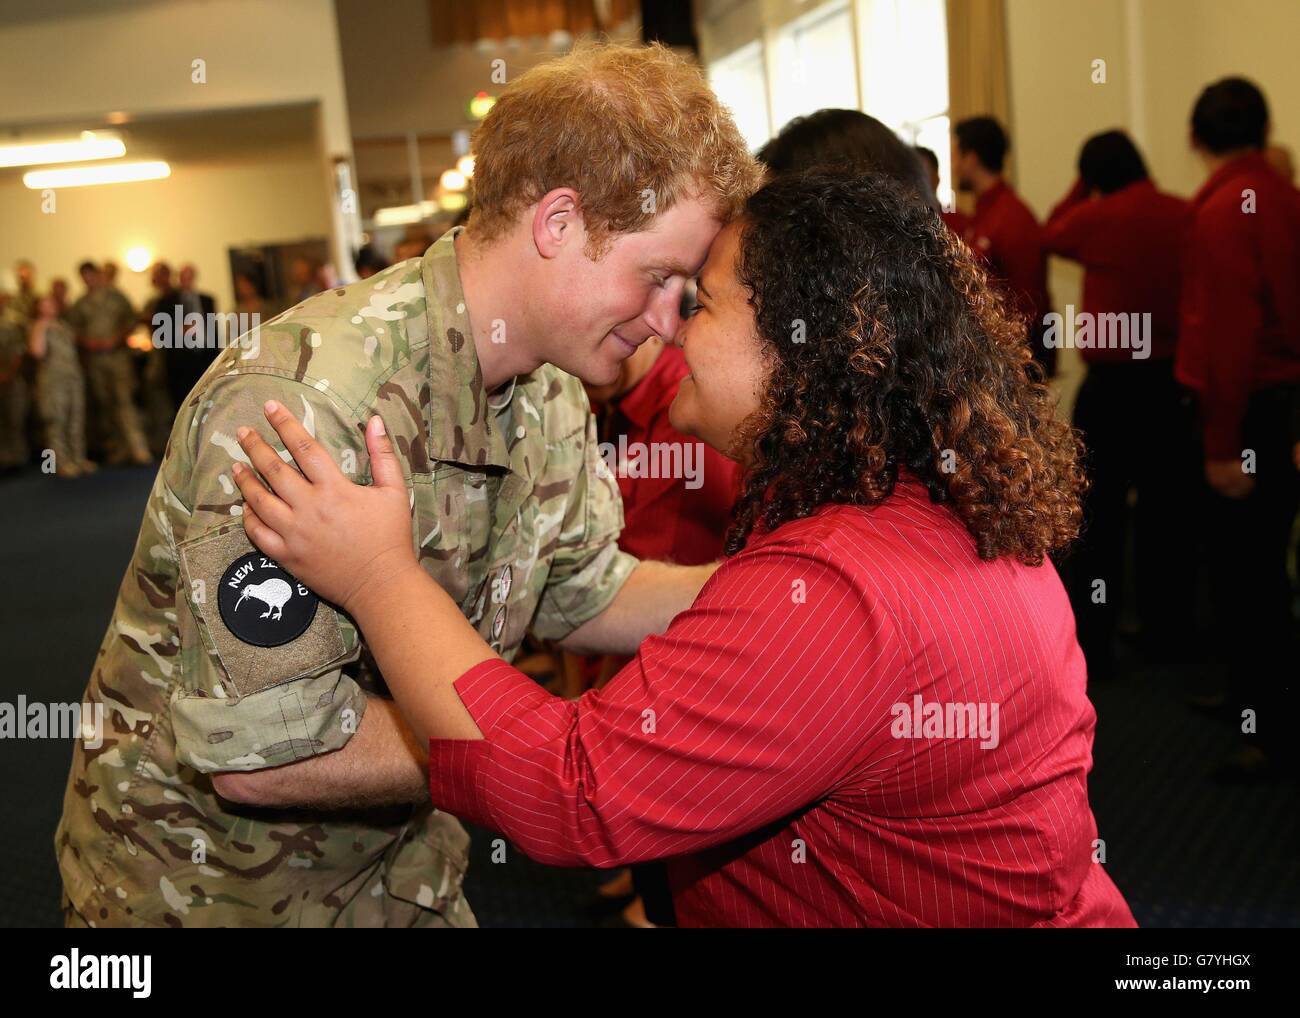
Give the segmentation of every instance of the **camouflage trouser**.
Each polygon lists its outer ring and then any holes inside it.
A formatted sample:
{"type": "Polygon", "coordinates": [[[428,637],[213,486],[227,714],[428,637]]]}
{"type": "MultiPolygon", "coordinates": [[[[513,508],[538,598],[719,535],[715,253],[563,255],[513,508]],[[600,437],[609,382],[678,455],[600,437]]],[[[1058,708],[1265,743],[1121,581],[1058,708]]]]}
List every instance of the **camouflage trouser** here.
{"type": "Polygon", "coordinates": [[[72,905],[66,894],[62,895],[62,908],[65,928],[89,928],[90,924],[78,913],[72,905]]]}
{"type": "MultiPolygon", "coordinates": [[[[305,926],[431,928],[477,928],[477,920],[463,892],[458,888],[444,901],[439,902],[437,910],[417,906],[384,893],[368,893],[332,913],[315,912],[303,921],[287,924],[305,926]]],[[[110,904],[110,899],[93,894],[83,903],[86,913],[77,910],[64,890],[60,896],[65,928],[119,928],[142,925],[141,920],[119,902],[110,904]]],[[[219,916],[209,916],[192,925],[244,926],[248,922],[236,912],[227,912],[219,916]]]]}
{"type": "Polygon", "coordinates": [[[45,440],[49,449],[54,453],[54,468],[66,465],[76,466],[86,460],[85,384],[80,372],[51,371],[38,374],[38,400],[41,416],[45,426],[45,440]]]}
{"type": "Polygon", "coordinates": [[[148,460],[149,453],[133,398],[134,386],[134,373],[130,351],[123,346],[109,351],[90,353],[86,362],[87,379],[93,398],[95,412],[98,417],[97,430],[105,437],[114,458],[132,457],[141,460],[148,460]]]}
{"type": "Polygon", "coordinates": [[[26,420],[29,402],[26,380],[20,374],[6,381],[0,381],[0,467],[18,466],[26,463],[29,453],[26,436],[26,420]]]}

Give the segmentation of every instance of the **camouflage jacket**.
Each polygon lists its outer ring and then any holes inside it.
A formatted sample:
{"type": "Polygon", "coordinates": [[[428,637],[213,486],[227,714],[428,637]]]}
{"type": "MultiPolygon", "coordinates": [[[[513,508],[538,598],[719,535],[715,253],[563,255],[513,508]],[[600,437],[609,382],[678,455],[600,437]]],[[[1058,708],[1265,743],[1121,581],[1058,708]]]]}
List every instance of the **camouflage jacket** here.
{"type": "Polygon", "coordinates": [[[67,317],[82,340],[99,343],[116,342],[131,332],[136,323],[136,314],[123,292],[110,284],[89,291],[81,296],[70,308],[67,317]]]}
{"type": "Polygon", "coordinates": [[[0,381],[9,381],[18,374],[27,348],[27,327],[19,312],[11,304],[0,311],[0,381]]]}
{"type": "Polygon", "coordinates": [[[253,810],[215,796],[211,773],[278,766],[344,746],[364,714],[368,692],[381,687],[354,625],[252,548],[240,524],[241,501],[229,473],[233,460],[247,461],[233,436],[240,425],[254,426],[289,459],[261,413],[271,397],[288,406],[358,482],[369,483],[363,428],[372,413],[382,414],[408,478],[413,509],[412,537],[422,564],[455,599],[486,640],[511,659],[528,627],[544,638],[560,638],[606,607],[637,562],[615,547],[623,516],[616,485],[600,467],[593,418],[578,380],[547,364],[490,401],[483,387],[456,264],[453,234],[447,234],[421,258],[400,263],[362,283],[317,294],[223,351],[186,400],[174,428],[85,698],[104,709],[103,740],[77,740],[56,845],[68,900],[88,920],[99,924],[468,925],[474,921],[459,892],[469,840],[457,820],[426,805],[357,815],[253,810]]]}

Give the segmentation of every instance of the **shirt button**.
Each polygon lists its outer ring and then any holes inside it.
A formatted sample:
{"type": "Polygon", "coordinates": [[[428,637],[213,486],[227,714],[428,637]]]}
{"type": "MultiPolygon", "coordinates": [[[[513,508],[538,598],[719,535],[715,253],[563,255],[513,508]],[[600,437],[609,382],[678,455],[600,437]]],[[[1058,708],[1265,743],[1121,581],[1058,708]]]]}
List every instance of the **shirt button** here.
{"type": "Polygon", "coordinates": [[[518,439],[523,439],[526,434],[526,429],[521,425],[516,428],[515,434],[518,439]]]}

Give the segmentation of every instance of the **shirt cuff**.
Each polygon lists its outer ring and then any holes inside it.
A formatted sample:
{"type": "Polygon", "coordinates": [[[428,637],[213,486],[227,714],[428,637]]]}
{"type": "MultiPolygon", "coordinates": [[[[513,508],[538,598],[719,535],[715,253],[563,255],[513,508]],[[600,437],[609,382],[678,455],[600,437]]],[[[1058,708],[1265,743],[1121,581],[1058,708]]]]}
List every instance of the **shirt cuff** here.
{"type": "Polygon", "coordinates": [[[429,739],[429,782],[433,805],[463,819],[499,830],[500,826],[493,818],[491,801],[492,771],[501,747],[497,744],[507,721],[524,713],[536,710],[555,698],[528,676],[496,657],[476,664],[452,683],[463,704],[484,736],[482,740],[456,739],[429,739]]]}

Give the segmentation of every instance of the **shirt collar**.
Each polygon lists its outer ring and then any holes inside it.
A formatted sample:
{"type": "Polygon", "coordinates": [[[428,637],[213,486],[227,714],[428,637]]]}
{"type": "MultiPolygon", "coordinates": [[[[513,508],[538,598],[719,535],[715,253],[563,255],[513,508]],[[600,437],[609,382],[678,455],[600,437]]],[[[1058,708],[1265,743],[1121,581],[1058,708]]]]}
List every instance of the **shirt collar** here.
{"type": "Polygon", "coordinates": [[[428,412],[430,458],[478,466],[492,465],[509,469],[511,459],[500,415],[505,414],[514,398],[517,379],[512,379],[505,392],[489,399],[484,385],[456,260],[455,239],[464,229],[458,226],[446,233],[425,252],[421,264],[429,332],[429,399],[428,412]]]}
{"type": "Polygon", "coordinates": [[[1250,151],[1233,159],[1216,170],[1206,181],[1193,199],[1193,205],[1199,207],[1216,191],[1237,176],[1260,171],[1274,172],[1268,165],[1262,153],[1257,151],[1250,151]]]}
{"type": "Polygon", "coordinates": [[[679,382],[689,373],[680,350],[665,345],[658,358],[644,377],[617,401],[617,410],[633,424],[642,429],[647,428],[655,416],[667,408],[675,397],[679,382]]]}
{"type": "Polygon", "coordinates": [[[977,214],[982,214],[994,205],[1002,196],[1010,190],[1004,179],[999,178],[998,182],[976,198],[975,207],[977,214]]]}

